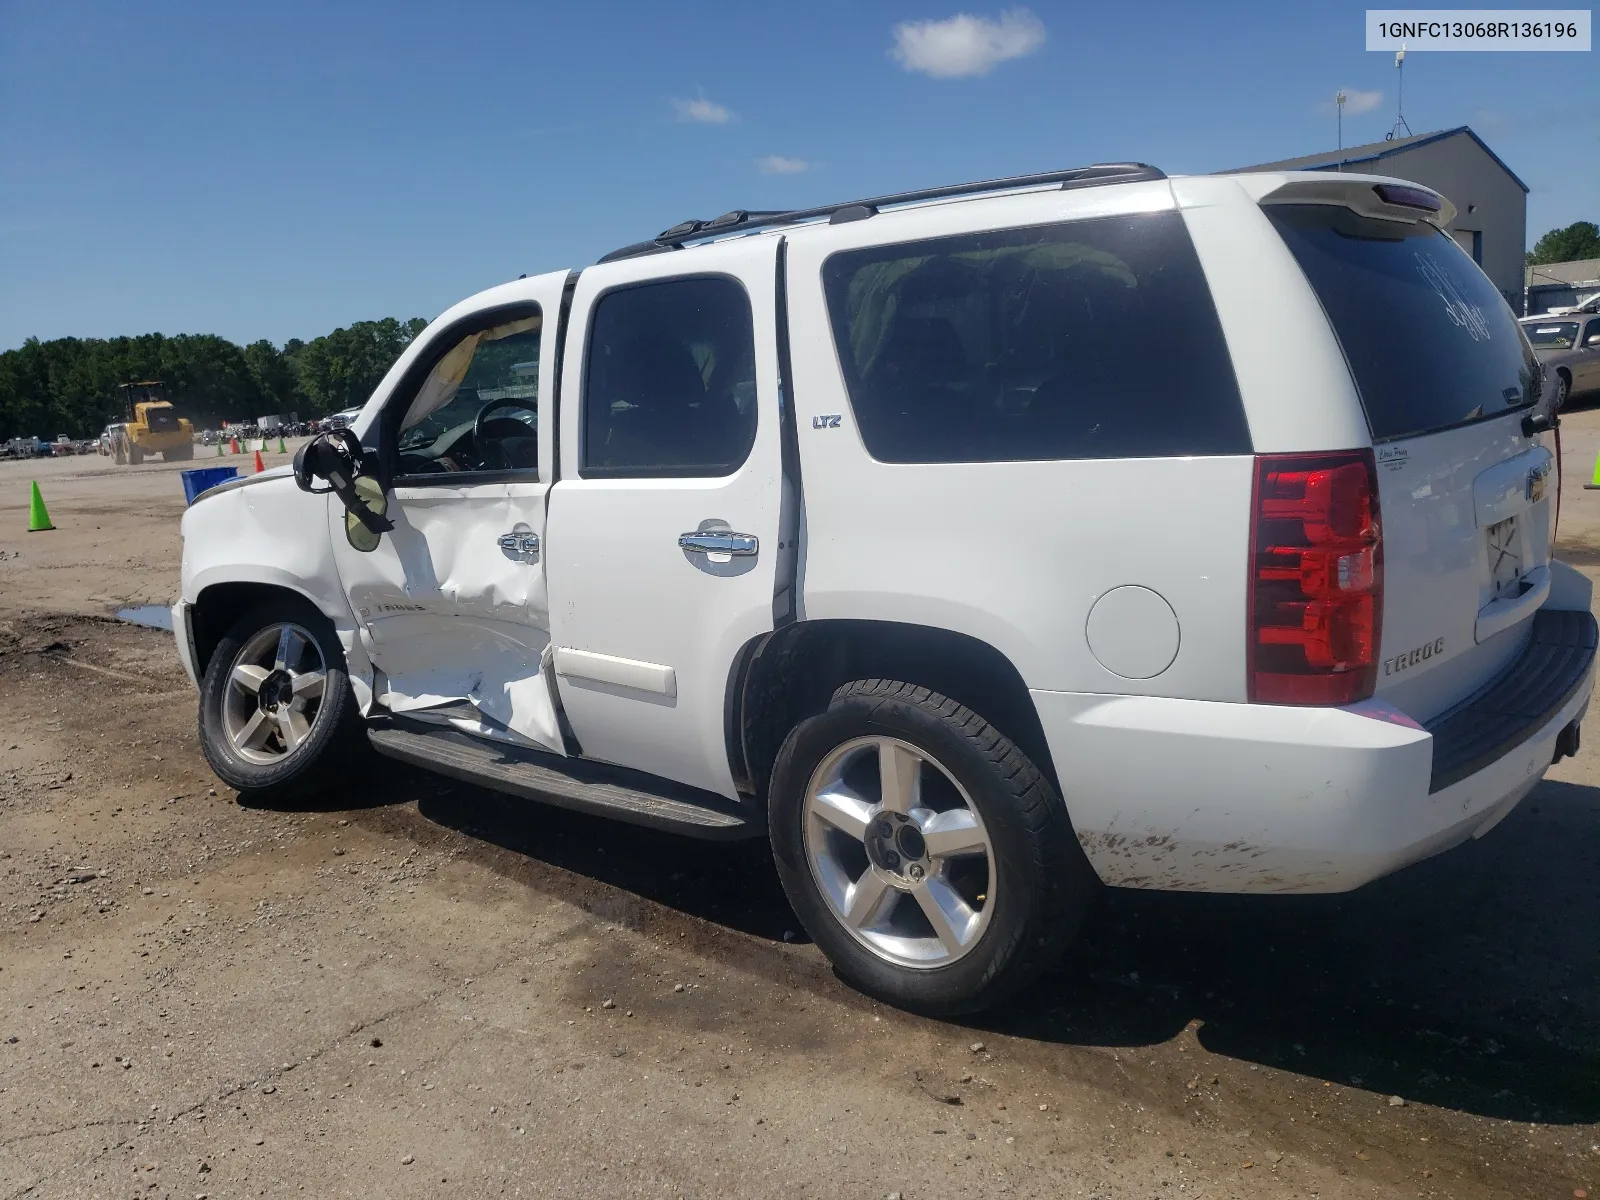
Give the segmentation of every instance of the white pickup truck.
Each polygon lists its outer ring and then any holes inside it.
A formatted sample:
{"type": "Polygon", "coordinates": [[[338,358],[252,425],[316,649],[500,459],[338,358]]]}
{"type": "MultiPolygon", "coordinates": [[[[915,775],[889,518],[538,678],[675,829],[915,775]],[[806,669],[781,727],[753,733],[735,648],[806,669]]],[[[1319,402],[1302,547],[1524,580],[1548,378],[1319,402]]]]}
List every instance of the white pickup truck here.
{"type": "Polygon", "coordinates": [[[349,429],[315,438],[287,468],[218,486],[187,510],[176,643],[200,693],[200,738],[217,775],[241,791],[308,787],[362,737],[383,754],[506,792],[702,838],[768,837],[795,913],[846,980],[892,1002],[936,1014],[991,1005],[1048,965],[1072,937],[1098,886],[1290,894],[1346,890],[1490,829],[1577,743],[1597,643],[1587,580],[1551,557],[1554,418],[1531,347],[1493,286],[1445,233],[1450,203],[1429,190],[1381,177],[1287,173],[1172,179],[1142,164],[1115,164],[805,209],[686,222],[584,269],[517,279],[457,304],[414,340],[349,429]]]}

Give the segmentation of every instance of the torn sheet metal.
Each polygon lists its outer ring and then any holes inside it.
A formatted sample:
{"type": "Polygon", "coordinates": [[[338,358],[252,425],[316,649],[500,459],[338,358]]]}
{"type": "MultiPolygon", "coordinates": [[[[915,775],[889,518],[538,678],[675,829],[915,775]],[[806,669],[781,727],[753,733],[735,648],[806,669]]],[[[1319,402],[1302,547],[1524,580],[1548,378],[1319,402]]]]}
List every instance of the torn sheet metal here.
{"type": "Polygon", "coordinates": [[[543,535],[545,486],[534,483],[499,483],[463,487],[397,488],[389,514],[396,524],[375,553],[341,561],[353,607],[362,625],[362,645],[387,678],[385,697],[390,711],[416,714],[466,703],[482,714],[484,721],[560,754],[563,749],[554,702],[540,664],[550,641],[544,567],[539,551],[505,549],[499,542],[506,533],[543,535]]]}

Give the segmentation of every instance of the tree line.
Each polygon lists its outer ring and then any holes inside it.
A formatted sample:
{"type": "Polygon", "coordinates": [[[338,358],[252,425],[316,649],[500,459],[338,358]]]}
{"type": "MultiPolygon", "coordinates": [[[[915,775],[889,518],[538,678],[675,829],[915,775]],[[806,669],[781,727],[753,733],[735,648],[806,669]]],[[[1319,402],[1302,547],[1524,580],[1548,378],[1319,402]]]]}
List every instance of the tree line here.
{"type": "Polygon", "coordinates": [[[428,324],[423,318],[358,322],[307,342],[293,338],[280,347],[265,339],[241,346],[216,335],[192,334],[99,338],[28,339],[21,347],[0,353],[0,441],[23,435],[93,437],[108,424],[125,419],[117,386],[130,381],[163,380],[176,408],[199,428],[216,427],[223,421],[249,421],[264,415],[294,412],[303,420],[362,404],[405,347],[428,324]]]}
{"type": "Polygon", "coordinates": [[[1534,248],[1525,256],[1528,266],[1600,258],[1600,226],[1588,221],[1578,221],[1564,228],[1550,230],[1537,241],[1534,248]]]}

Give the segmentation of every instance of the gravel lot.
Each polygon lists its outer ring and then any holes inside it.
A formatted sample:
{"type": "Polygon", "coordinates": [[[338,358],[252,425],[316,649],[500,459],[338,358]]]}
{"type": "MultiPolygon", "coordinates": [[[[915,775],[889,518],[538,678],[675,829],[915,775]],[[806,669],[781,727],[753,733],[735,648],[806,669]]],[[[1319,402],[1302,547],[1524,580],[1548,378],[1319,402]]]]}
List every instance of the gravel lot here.
{"type": "MultiPolygon", "coordinates": [[[[1489,837],[1347,896],[1263,899],[1108,892],[1069,962],[1010,1006],[976,1024],[935,1023],[883,1008],[843,988],[797,930],[762,846],[702,844],[543,808],[380,762],[352,763],[349,778],[293,810],[248,808],[209,774],[194,740],[194,698],[165,636],[108,618],[117,605],[170,601],[178,582],[179,464],[118,468],[98,457],[0,465],[0,909],[0,1197],[458,1196],[1195,1197],[1582,1197],[1600,1181],[1600,873],[1600,730],[1489,837]],[[58,530],[25,535],[28,479],[39,479],[58,530]]],[[[1568,417],[1561,535],[1573,562],[1600,569],[1600,494],[1580,489],[1600,444],[1600,411],[1568,417]]]]}

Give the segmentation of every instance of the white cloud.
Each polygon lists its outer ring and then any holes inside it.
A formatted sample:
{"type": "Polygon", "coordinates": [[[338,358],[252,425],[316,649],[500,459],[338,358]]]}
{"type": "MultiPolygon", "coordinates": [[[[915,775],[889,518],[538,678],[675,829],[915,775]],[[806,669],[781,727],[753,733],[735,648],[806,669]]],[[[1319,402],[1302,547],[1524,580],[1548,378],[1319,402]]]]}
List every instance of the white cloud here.
{"type": "Polygon", "coordinates": [[[938,79],[985,75],[1001,62],[1031,54],[1047,39],[1044,24],[1025,7],[1002,11],[997,20],[963,13],[943,20],[904,21],[893,28],[894,46],[890,55],[908,71],[922,72],[938,79]]]}
{"type": "MultiPolygon", "coordinates": [[[[1342,89],[1346,97],[1345,114],[1353,116],[1362,115],[1378,108],[1383,101],[1383,92],[1379,90],[1367,91],[1356,89],[1342,89]]],[[[1320,106],[1324,112],[1333,112],[1337,109],[1336,102],[1330,100],[1320,106]]]]}
{"type": "Polygon", "coordinates": [[[763,174],[773,175],[801,173],[809,169],[810,164],[802,159],[775,154],[760,157],[755,160],[757,168],[763,174]]]}
{"type": "Polygon", "coordinates": [[[730,109],[706,98],[703,92],[694,99],[673,98],[671,102],[680,119],[697,123],[715,125],[727,124],[734,116],[730,109]]]}

